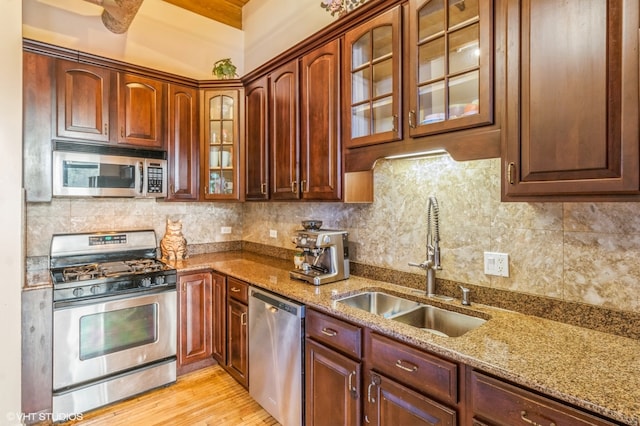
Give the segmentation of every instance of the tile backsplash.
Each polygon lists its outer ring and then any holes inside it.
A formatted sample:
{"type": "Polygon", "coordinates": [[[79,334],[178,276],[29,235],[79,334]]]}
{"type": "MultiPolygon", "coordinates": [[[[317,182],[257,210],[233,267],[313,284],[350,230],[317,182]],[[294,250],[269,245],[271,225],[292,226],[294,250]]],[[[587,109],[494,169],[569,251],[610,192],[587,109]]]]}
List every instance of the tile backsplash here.
{"type": "Polygon", "coordinates": [[[49,252],[50,237],[53,233],[91,231],[99,229],[154,228],[159,240],[164,234],[166,218],[183,219],[183,232],[190,245],[239,240],[290,249],[294,248],[291,238],[303,219],[321,219],[325,228],[344,229],[349,232],[351,259],[360,263],[416,274],[424,273],[407,264],[425,260],[427,201],[432,194],[437,197],[440,209],[440,242],[443,270],[436,272],[439,278],[491,288],[548,297],[625,311],[640,312],[640,217],[637,213],[638,203],[500,203],[500,159],[457,162],[446,156],[415,160],[380,160],[374,169],[375,201],[371,204],[352,204],[316,202],[178,203],[123,199],[56,199],[49,203],[27,203],[27,256],[46,256],[49,252]],[[484,275],[484,251],[509,253],[510,276],[506,278],[484,275]],[[233,228],[231,234],[221,234],[222,226],[233,228]],[[277,230],[277,237],[271,237],[270,230],[277,230]]]}

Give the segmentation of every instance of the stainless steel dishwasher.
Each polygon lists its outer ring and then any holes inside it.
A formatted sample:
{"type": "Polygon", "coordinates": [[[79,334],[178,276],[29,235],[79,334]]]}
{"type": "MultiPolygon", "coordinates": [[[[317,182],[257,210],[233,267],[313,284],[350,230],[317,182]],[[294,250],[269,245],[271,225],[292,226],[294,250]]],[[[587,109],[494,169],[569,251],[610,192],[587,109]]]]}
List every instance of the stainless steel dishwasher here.
{"type": "Polygon", "coordinates": [[[297,303],[269,292],[250,287],[249,309],[249,394],[283,426],[300,426],[303,421],[303,352],[305,307],[297,303]]]}

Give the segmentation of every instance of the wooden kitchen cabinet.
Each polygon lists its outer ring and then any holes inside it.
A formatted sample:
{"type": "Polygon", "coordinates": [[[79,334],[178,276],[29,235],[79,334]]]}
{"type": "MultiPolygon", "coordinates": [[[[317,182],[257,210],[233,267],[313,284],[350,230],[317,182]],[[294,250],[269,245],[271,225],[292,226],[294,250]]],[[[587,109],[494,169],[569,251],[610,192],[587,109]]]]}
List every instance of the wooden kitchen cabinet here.
{"type": "Polygon", "coordinates": [[[245,121],[246,125],[245,138],[245,200],[269,200],[269,157],[268,134],[268,77],[264,76],[245,87],[245,121]]]}
{"type": "Polygon", "coordinates": [[[269,105],[268,109],[270,156],[269,162],[270,172],[270,198],[276,200],[294,200],[299,198],[299,191],[298,158],[299,153],[298,126],[298,60],[293,60],[283,65],[271,73],[269,77],[269,105]]]}
{"type": "Polygon", "coordinates": [[[178,333],[177,368],[179,375],[213,363],[212,352],[212,303],[213,299],[212,288],[212,276],[210,272],[197,272],[199,273],[179,274],[178,279],[178,316],[179,320],[178,333]]]}
{"type": "Polygon", "coordinates": [[[242,94],[242,89],[224,89],[207,89],[202,92],[201,101],[201,120],[200,124],[202,137],[201,156],[201,174],[202,195],[205,200],[239,200],[242,193],[240,189],[241,138],[240,115],[242,111],[240,101],[242,94]]]}
{"type": "Polygon", "coordinates": [[[120,72],[117,76],[118,85],[117,92],[118,115],[117,128],[117,143],[143,147],[165,149],[164,118],[164,108],[166,84],[158,80],[138,75],[120,72]]]}
{"type": "Polygon", "coordinates": [[[474,424],[497,426],[517,426],[544,425],[551,424],[559,426],[611,426],[616,424],[557,402],[529,391],[473,370],[469,376],[470,409],[474,424]]]}
{"type": "Polygon", "coordinates": [[[507,5],[507,36],[509,40],[507,51],[507,119],[503,128],[502,177],[502,201],[544,200],[594,200],[617,194],[640,194],[638,115],[639,111],[638,80],[638,47],[639,5],[637,1],[625,0],[551,3],[508,0],[507,5]]]}
{"type": "Polygon", "coordinates": [[[336,318],[308,309],[305,330],[306,335],[305,348],[305,400],[306,426],[336,425],[355,426],[362,424],[361,356],[361,329],[336,318]]]}
{"type": "Polygon", "coordinates": [[[340,128],[340,40],[336,39],[302,57],[301,62],[300,129],[300,148],[299,173],[300,179],[299,198],[311,200],[340,200],[342,187],[340,128]]]}
{"type": "Polygon", "coordinates": [[[59,59],[56,62],[56,136],[62,138],[71,138],[104,143],[109,143],[111,128],[110,120],[112,119],[110,108],[111,85],[114,72],[105,68],[59,59]]]}
{"type": "Polygon", "coordinates": [[[248,389],[248,352],[249,348],[248,333],[248,284],[244,282],[228,276],[227,281],[227,354],[226,369],[231,376],[242,385],[248,389]]]}
{"type": "Polygon", "coordinates": [[[167,147],[168,151],[168,178],[169,184],[167,200],[197,200],[199,195],[199,168],[198,163],[199,157],[198,122],[198,91],[194,88],[177,85],[169,83],[168,92],[168,111],[167,115],[168,127],[167,147]]]}
{"type": "Polygon", "coordinates": [[[211,272],[212,286],[212,356],[222,365],[226,365],[226,308],[227,302],[226,297],[227,291],[226,287],[227,285],[225,276],[215,272],[211,272]]]}
{"type": "Polygon", "coordinates": [[[393,141],[402,139],[402,109],[401,60],[402,54],[401,45],[401,7],[398,6],[349,31],[344,36],[345,53],[343,74],[345,77],[343,107],[343,135],[345,147],[349,148],[393,141]]]}

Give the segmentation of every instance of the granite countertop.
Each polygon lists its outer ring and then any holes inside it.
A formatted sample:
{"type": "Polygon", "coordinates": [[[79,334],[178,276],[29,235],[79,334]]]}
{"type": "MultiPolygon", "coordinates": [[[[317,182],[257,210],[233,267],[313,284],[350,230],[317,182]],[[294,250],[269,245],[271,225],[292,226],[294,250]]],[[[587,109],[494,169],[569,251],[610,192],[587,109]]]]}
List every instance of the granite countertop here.
{"type": "Polygon", "coordinates": [[[245,252],[226,252],[198,255],[173,264],[181,272],[210,268],[303,303],[308,306],[368,327],[381,333],[460,362],[626,424],[640,426],[640,341],[478,304],[463,308],[458,300],[448,302],[428,300],[430,304],[489,318],[484,325],[459,337],[444,337],[336,302],[336,298],[367,289],[374,289],[403,295],[416,300],[428,301],[413,289],[373,280],[352,276],[347,280],[320,286],[315,286],[288,278],[292,262],[245,252]]]}

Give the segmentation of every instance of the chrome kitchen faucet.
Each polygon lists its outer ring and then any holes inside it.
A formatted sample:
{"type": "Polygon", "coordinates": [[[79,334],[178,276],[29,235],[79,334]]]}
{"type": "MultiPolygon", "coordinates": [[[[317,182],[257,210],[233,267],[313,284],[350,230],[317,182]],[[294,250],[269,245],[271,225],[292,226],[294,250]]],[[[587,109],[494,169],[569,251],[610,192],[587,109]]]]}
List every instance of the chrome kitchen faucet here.
{"type": "Polygon", "coordinates": [[[428,200],[427,213],[427,226],[426,249],[426,261],[419,263],[409,262],[409,266],[414,266],[426,270],[426,293],[428,297],[437,297],[451,299],[446,297],[435,295],[435,270],[441,270],[439,240],[440,242],[439,227],[439,208],[437,200],[435,196],[430,196],[428,200]]]}

